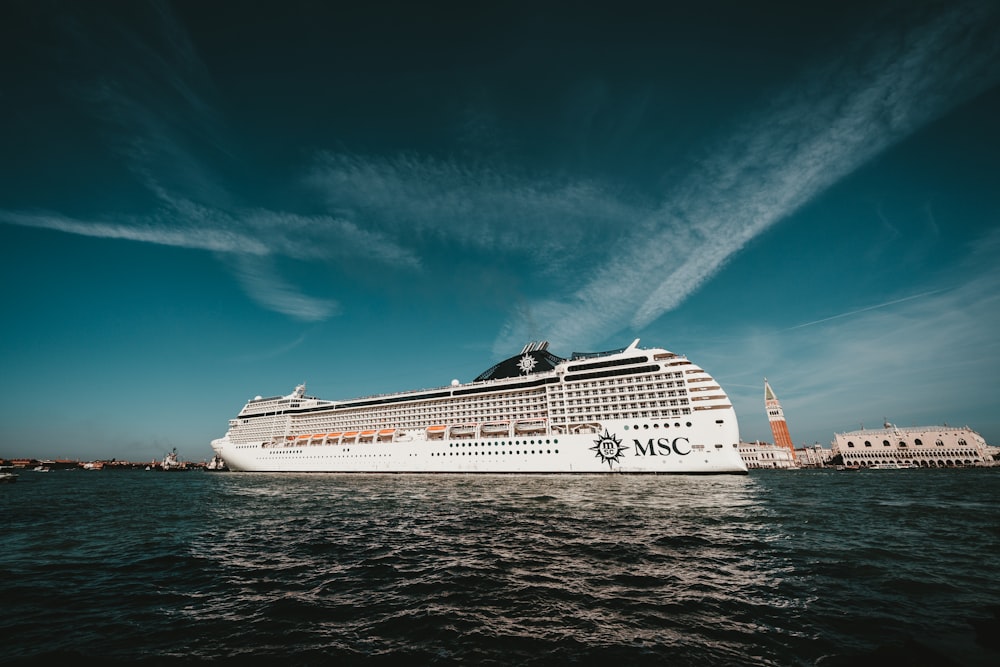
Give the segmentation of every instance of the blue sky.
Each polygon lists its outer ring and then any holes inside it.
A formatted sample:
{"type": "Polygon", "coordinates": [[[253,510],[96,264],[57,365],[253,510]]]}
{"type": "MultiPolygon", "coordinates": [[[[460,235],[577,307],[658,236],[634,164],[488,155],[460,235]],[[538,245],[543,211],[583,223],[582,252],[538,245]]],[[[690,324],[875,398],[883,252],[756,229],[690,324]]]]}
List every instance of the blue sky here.
{"type": "Polygon", "coordinates": [[[467,381],[532,340],[548,340],[555,354],[621,348],[633,340],[685,354],[718,378],[735,402],[743,439],[772,439],[763,406],[764,376],[781,399],[795,444],[829,444],[834,433],[882,423],[968,425],[1000,445],[1000,263],[1000,6],[993,2],[607,3],[601,8],[558,4],[365,3],[364,7],[288,0],[281,3],[5,2],[0,10],[0,268],[4,330],[0,350],[0,456],[153,459],[174,447],[188,460],[209,458],[209,444],[250,396],[283,394],[305,381],[311,394],[334,399],[467,381]]]}

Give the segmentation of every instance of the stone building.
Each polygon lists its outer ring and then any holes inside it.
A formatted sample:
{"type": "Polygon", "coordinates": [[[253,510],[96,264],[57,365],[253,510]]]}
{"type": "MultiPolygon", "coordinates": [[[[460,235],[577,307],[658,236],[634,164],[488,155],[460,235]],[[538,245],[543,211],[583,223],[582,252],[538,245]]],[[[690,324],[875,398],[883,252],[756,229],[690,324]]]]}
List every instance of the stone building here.
{"type": "Polygon", "coordinates": [[[913,427],[900,427],[886,422],[881,429],[864,429],[843,433],[836,433],[832,446],[834,454],[841,454],[845,465],[866,467],[897,464],[912,467],[947,467],[989,465],[994,463],[993,456],[996,448],[989,446],[980,435],[968,427],[935,426],[913,427]]]}
{"type": "Polygon", "coordinates": [[[749,469],[777,468],[784,469],[798,468],[798,464],[795,459],[792,450],[786,447],[760,441],[746,442],[741,441],[738,446],[741,457],[749,469]]]}

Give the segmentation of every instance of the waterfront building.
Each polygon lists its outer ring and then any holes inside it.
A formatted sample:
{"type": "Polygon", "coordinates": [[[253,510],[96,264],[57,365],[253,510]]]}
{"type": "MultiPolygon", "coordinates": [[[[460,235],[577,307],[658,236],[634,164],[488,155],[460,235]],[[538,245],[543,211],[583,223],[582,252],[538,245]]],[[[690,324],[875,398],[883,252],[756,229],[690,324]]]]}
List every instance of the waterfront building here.
{"type": "Polygon", "coordinates": [[[815,468],[824,467],[830,460],[833,456],[831,448],[825,448],[818,444],[814,445],[796,449],[796,459],[800,467],[806,467],[815,468]]]}
{"type": "Polygon", "coordinates": [[[792,460],[795,461],[795,450],[780,403],[769,384],[766,378],[764,378],[765,400],[765,407],[771,427],[775,445],[785,447],[789,452],[792,460]]]}
{"type": "Polygon", "coordinates": [[[760,441],[748,442],[740,441],[739,446],[740,455],[748,469],[762,469],[766,468],[791,469],[799,467],[792,451],[788,447],[760,441]]]}
{"type": "Polygon", "coordinates": [[[902,427],[886,422],[881,429],[864,429],[836,434],[832,446],[833,452],[842,456],[844,465],[867,467],[875,465],[896,465],[927,468],[990,465],[995,464],[994,455],[997,448],[989,446],[982,436],[968,427],[952,427],[947,425],[915,427],[902,427]]]}

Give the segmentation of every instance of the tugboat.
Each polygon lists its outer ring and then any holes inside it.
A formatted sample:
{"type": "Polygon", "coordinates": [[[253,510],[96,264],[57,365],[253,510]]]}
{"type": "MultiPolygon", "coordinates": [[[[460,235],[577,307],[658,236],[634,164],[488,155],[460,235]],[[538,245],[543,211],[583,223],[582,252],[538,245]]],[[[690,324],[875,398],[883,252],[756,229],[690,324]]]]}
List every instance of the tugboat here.
{"type": "Polygon", "coordinates": [[[160,470],[167,472],[172,472],[187,471],[188,467],[183,463],[179,461],[175,448],[165,456],[161,464],[160,470]]]}
{"type": "Polygon", "coordinates": [[[205,465],[204,470],[207,472],[227,472],[228,470],[225,462],[219,454],[216,454],[211,461],[205,465]]]}

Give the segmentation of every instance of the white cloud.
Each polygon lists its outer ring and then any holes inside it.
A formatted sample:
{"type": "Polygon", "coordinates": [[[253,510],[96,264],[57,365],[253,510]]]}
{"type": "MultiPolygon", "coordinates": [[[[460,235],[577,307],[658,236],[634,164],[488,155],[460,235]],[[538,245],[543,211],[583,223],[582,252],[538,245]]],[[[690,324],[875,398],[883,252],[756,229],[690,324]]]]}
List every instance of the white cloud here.
{"type": "Polygon", "coordinates": [[[562,260],[593,252],[600,238],[650,213],[642,204],[626,202],[598,183],[536,174],[514,174],[483,165],[467,165],[412,155],[383,158],[325,152],[319,155],[307,179],[334,211],[350,211],[352,216],[393,234],[410,235],[419,240],[446,240],[469,247],[545,260],[547,266],[560,264],[562,260]]]}
{"type": "Polygon", "coordinates": [[[1000,43],[988,35],[991,22],[982,19],[996,10],[985,4],[950,8],[921,25],[865,35],[849,52],[824,69],[808,71],[803,83],[777,99],[772,108],[724,142],[693,174],[668,194],[659,210],[640,221],[637,231],[616,247],[616,258],[558,305],[550,300],[531,305],[531,320],[515,318],[502,330],[494,347],[498,352],[530,337],[530,328],[537,328],[562,345],[584,345],[605,339],[628,323],[637,330],[683,302],[753,238],[791,213],[894,143],[1000,80],[1000,43]]]}
{"type": "Polygon", "coordinates": [[[147,221],[113,222],[99,222],[79,220],[52,213],[36,213],[0,210],[0,220],[16,225],[47,229],[91,237],[127,240],[179,247],[257,256],[268,255],[270,251],[266,244],[258,239],[232,230],[199,228],[190,226],[164,226],[151,224],[147,221]]]}
{"type": "Polygon", "coordinates": [[[995,334],[1000,324],[1000,273],[993,260],[1000,249],[1000,231],[983,238],[956,270],[940,280],[948,286],[835,315],[783,330],[731,331],[724,345],[714,345],[708,363],[735,403],[745,438],[771,438],[763,408],[763,376],[767,376],[781,399],[795,443],[817,441],[827,445],[835,432],[856,429],[860,423],[876,427],[884,417],[900,425],[967,424],[996,441],[1000,438],[1000,415],[997,411],[996,377],[1000,374],[1000,341],[995,334]]]}
{"type": "Polygon", "coordinates": [[[284,314],[301,321],[310,322],[325,320],[339,312],[339,306],[336,301],[310,297],[303,294],[297,289],[287,284],[273,269],[270,262],[266,262],[259,258],[249,258],[245,256],[236,256],[236,275],[245,292],[261,305],[269,309],[284,314]]]}

